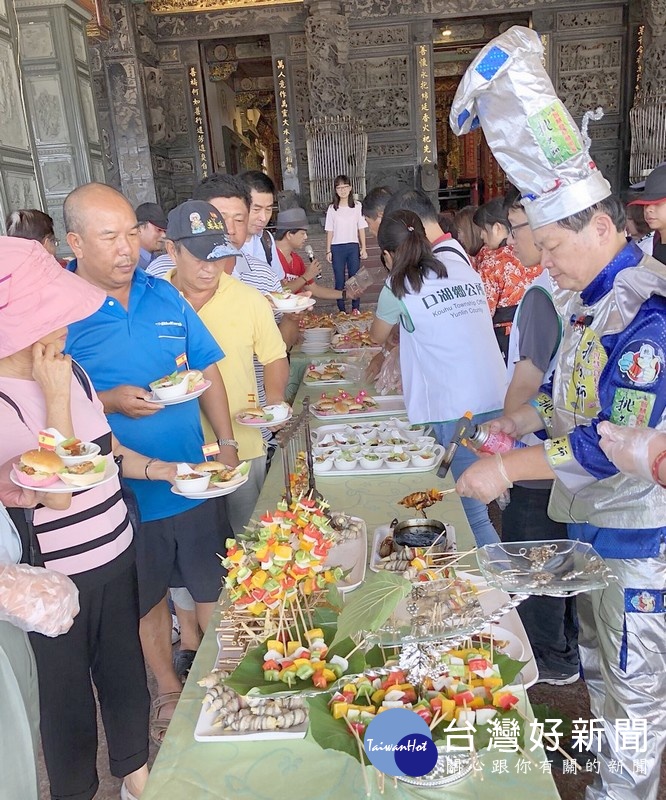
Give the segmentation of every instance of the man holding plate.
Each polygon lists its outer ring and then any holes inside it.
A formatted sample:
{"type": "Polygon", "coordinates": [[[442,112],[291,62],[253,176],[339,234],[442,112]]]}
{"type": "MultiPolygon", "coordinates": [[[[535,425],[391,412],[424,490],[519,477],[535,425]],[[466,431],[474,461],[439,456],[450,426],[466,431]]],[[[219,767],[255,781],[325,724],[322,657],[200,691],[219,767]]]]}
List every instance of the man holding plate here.
{"type": "MultiPolygon", "coordinates": [[[[258,290],[232,277],[237,252],[227,237],[226,225],[219,210],[205,201],[189,200],[168,213],[167,250],[177,267],[165,276],[190,303],[226,355],[216,363],[227,387],[234,437],[238,443],[238,458],[251,464],[248,482],[226,498],[229,520],[234,533],[241,532],[248,523],[256,505],[266,475],[266,454],[260,427],[252,428],[238,423],[234,418],[250,405],[249,398],[259,396],[253,358],[262,365],[266,405],[283,404],[289,373],[285,344],[275,321],[270,303],[258,290]],[[221,236],[226,244],[224,255],[217,259],[205,258],[209,242],[221,236]],[[189,220],[195,213],[203,222],[208,231],[194,238],[191,234],[189,220]]],[[[207,439],[212,428],[204,412],[202,419],[207,439]]]]}
{"type": "MultiPolygon", "coordinates": [[[[136,268],[139,244],[137,219],[128,201],[111,187],[93,183],[79,187],[66,198],[64,212],[68,242],[76,257],[67,268],[107,293],[101,309],[70,327],[66,350],[85,368],[103,403],[112,430],[123,443],[158,460],[195,463],[202,461],[203,435],[200,418],[200,405],[210,420],[220,447],[221,459],[230,466],[238,465],[237,446],[232,430],[225,387],[216,364],[224,355],[193,309],[166,281],[159,280],[136,268]],[[164,406],[150,401],[149,384],[186,366],[201,371],[211,385],[198,399],[164,406]]],[[[142,522],[136,536],[142,647],[147,661],[158,681],[158,696],[151,728],[154,740],[160,743],[182,687],[171,661],[171,617],[166,599],[168,587],[187,587],[195,601],[199,627],[206,629],[219,595],[223,571],[218,556],[229,531],[224,500],[191,500],[171,493],[171,486],[154,473],[151,461],[145,467],[145,481],[128,481],[137,496],[142,522]]],[[[207,238],[208,254],[217,259],[227,244],[220,230],[217,243],[207,238]]],[[[192,235],[201,230],[201,221],[194,218],[190,221],[192,235]]]]}

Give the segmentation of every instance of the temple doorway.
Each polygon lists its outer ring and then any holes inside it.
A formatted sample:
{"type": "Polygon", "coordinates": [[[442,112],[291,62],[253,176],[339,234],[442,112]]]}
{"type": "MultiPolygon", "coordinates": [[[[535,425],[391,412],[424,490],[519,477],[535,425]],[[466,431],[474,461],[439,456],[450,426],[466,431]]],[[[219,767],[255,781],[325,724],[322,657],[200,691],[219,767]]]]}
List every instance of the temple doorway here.
{"type": "Polygon", "coordinates": [[[440,182],[439,200],[441,210],[455,210],[466,205],[478,205],[504,192],[506,180],[504,173],[488,148],[482,131],[478,129],[463,137],[457,137],[451,130],[448,123],[451,106],[461,78],[471,62],[486,43],[513,25],[529,26],[529,15],[523,14],[509,16],[446,20],[434,23],[434,80],[437,129],[437,158],[440,182]]]}
{"type": "Polygon", "coordinates": [[[265,171],[279,186],[282,182],[273,69],[269,36],[205,41],[200,43],[202,62],[205,66],[206,110],[210,132],[213,170],[235,174],[248,169],[255,169],[265,171]]]}

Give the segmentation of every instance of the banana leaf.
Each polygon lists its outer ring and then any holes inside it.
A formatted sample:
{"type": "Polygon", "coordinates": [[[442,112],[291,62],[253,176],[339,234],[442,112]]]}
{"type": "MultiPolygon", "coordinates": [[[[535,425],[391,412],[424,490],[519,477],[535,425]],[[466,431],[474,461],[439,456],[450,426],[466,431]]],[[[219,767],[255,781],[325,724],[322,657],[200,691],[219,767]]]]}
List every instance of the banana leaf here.
{"type": "MultiPolygon", "coordinates": [[[[298,680],[291,687],[287,684],[280,681],[265,681],[263,668],[264,656],[267,651],[266,641],[261,645],[249,650],[230,676],[224,680],[225,684],[240,694],[245,696],[252,688],[257,693],[263,695],[274,695],[304,691],[316,693],[328,691],[326,689],[317,689],[308,678],[306,681],[298,680]]],[[[324,639],[330,648],[326,656],[327,662],[335,654],[345,657],[357,646],[349,637],[332,646],[331,643],[335,633],[335,625],[325,623],[320,625],[324,634],[324,639]]],[[[357,674],[363,672],[365,668],[365,660],[364,653],[359,649],[349,658],[348,674],[357,674]]]]}
{"type": "Polygon", "coordinates": [[[363,632],[374,632],[383,626],[394,612],[399,602],[410,594],[412,587],[411,583],[400,575],[389,572],[380,572],[374,574],[366,580],[362,586],[353,592],[345,603],[338,619],[338,629],[332,644],[350,637],[354,637],[363,632]]]}
{"type": "Polygon", "coordinates": [[[309,727],[308,737],[312,737],[322,749],[336,750],[347,754],[360,761],[358,745],[355,738],[348,728],[343,719],[334,719],[329,708],[330,695],[326,694],[307,698],[308,705],[309,727]]]}

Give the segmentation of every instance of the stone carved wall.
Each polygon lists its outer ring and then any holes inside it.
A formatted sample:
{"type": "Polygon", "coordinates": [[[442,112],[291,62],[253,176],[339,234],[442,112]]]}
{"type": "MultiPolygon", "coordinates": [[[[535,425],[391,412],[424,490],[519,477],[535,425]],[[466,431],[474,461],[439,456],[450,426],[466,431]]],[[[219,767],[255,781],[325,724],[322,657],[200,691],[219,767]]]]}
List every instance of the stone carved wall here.
{"type": "Polygon", "coordinates": [[[374,131],[406,129],[410,127],[410,76],[409,59],[407,55],[400,56],[356,59],[352,62],[351,81],[352,106],[364,123],[368,134],[374,131]]]}
{"type": "Polygon", "coordinates": [[[601,106],[605,112],[601,123],[591,122],[588,133],[592,141],[591,154],[597,164],[616,190],[620,190],[627,180],[621,171],[628,143],[625,127],[621,124],[626,118],[627,100],[625,92],[627,67],[627,27],[625,23],[626,5],[622,2],[577,10],[546,10],[534,15],[534,24],[539,33],[547,35],[553,82],[558,94],[576,120],[580,121],[586,111],[601,106]]]}
{"type": "Polygon", "coordinates": [[[574,117],[580,118],[587,110],[601,106],[606,114],[619,113],[622,96],[623,38],[619,36],[580,41],[559,42],[556,47],[558,86],[560,97],[574,117]]]}
{"type": "Polygon", "coordinates": [[[312,117],[351,114],[350,99],[349,28],[347,17],[341,14],[314,13],[305,23],[310,109],[312,117]]]}
{"type": "Polygon", "coordinates": [[[232,11],[189,14],[157,15],[157,32],[160,40],[175,39],[198,39],[219,38],[219,36],[230,36],[239,37],[258,34],[266,34],[269,27],[271,33],[302,31],[306,20],[306,12],[304,6],[295,4],[268,9],[237,9],[232,11]]]}

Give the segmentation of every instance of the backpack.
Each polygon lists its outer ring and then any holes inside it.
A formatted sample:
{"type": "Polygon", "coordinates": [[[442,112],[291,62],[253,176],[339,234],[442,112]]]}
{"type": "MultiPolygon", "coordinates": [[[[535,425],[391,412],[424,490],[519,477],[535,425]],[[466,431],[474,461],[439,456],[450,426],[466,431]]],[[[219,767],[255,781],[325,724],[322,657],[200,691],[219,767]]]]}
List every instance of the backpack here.
{"type": "Polygon", "coordinates": [[[273,254],[272,249],[273,242],[270,233],[264,228],[260,237],[260,241],[262,245],[266,258],[267,264],[271,267],[273,254]]]}

